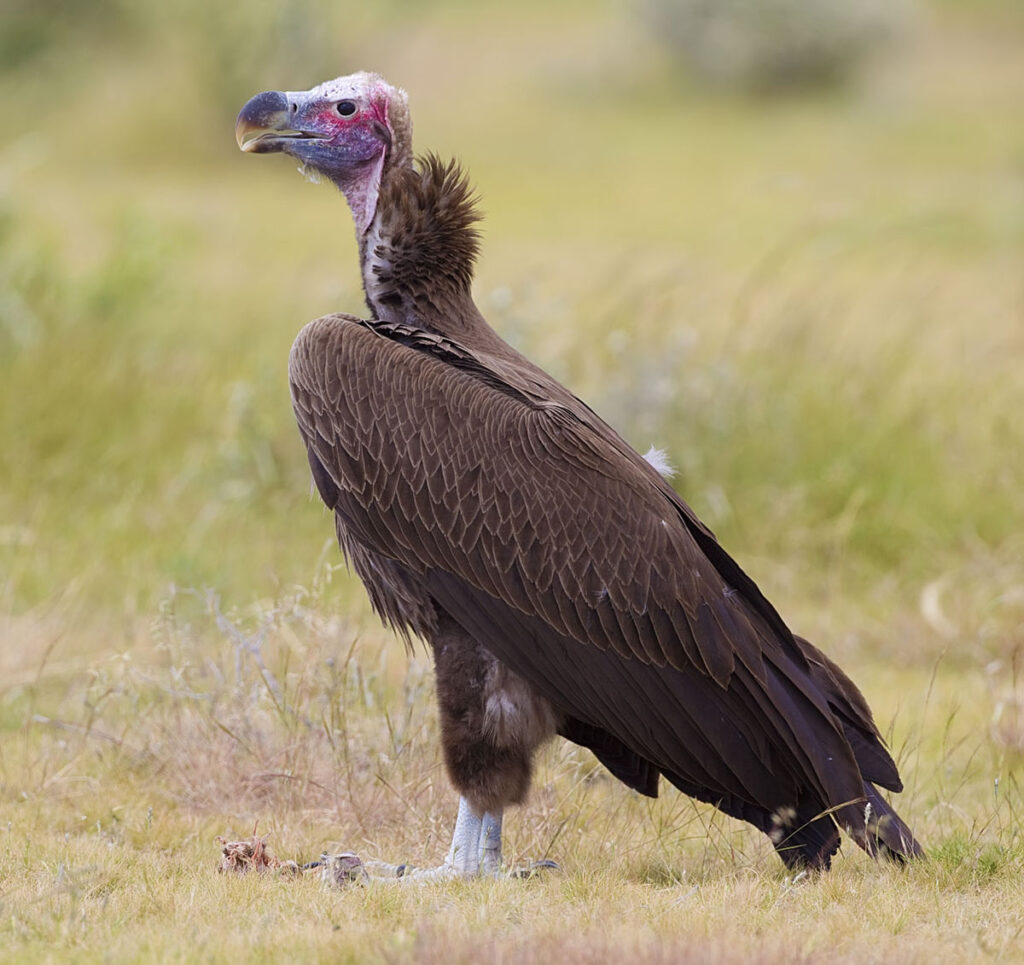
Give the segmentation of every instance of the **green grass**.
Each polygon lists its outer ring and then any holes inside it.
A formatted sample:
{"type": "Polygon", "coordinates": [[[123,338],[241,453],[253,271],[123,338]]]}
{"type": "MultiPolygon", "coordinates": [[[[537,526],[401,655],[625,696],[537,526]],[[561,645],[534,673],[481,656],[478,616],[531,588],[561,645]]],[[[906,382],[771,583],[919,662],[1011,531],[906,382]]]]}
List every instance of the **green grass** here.
{"type": "MultiPolygon", "coordinates": [[[[985,682],[940,665],[921,700],[900,708],[905,692],[922,687],[920,670],[886,673],[886,685],[870,687],[879,713],[896,720],[893,741],[909,784],[902,805],[931,846],[931,861],[903,871],[845,850],[830,877],[809,880],[787,877],[764,838],[670,792],[654,803],[625,792],[583,752],[562,743],[543,753],[531,801],[508,822],[506,852],[511,863],[555,855],[564,871],[534,881],[410,886],[382,884],[326,893],[314,879],[218,876],[216,835],[248,836],[256,819],[276,855],[302,862],[329,846],[425,865],[438,861],[450,828],[453,803],[441,770],[428,664],[422,655],[408,662],[381,631],[323,615],[322,601],[303,595],[251,615],[224,613],[214,598],[187,591],[167,600],[150,631],[150,645],[94,658],[88,675],[48,663],[6,693],[12,728],[3,744],[3,936],[22,961],[62,957],[256,959],[304,957],[478,961],[481,954],[531,961],[557,955],[571,961],[605,960],[623,949],[669,961],[694,951],[703,959],[756,960],[964,957],[1011,955],[1018,939],[1024,848],[1020,838],[1020,790],[1004,744],[984,737],[988,725],[985,682]]],[[[21,639],[41,643],[47,628],[20,623],[21,639]]]]}
{"type": "Polygon", "coordinates": [[[705,95],[684,87],[618,8],[443,4],[416,13],[397,2],[354,14],[314,3],[216,14],[197,3],[130,7],[111,0],[91,22],[18,10],[26,46],[0,64],[0,90],[26,121],[0,138],[0,958],[27,960],[307,958],[597,961],[622,955],[662,960],[1014,959],[1021,946],[1024,564],[1024,344],[1022,340],[1024,23],[1013,4],[946,4],[922,20],[911,43],[851,91],[774,102],[705,95]],[[374,67],[411,91],[419,146],[461,155],[480,190],[487,219],[477,298],[494,325],[601,411],[642,450],[657,442],[679,467],[678,487],[796,627],[836,656],[867,693],[908,784],[899,804],[933,858],[901,873],[845,851],[828,879],[790,881],[759,836],[669,791],[654,805],[624,791],[581,751],[562,744],[545,751],[530,802],[506,821],[510,859],[553,856],[565,870],[547,880],[323,892],[315,882],[218,876],[216,834],[262,832],[281,857],[306,860],[327,846],[426,865],[443,856],[454,805],[438,754],[430,668],[379,629],[333,547],[331,522],[314,497],[288,404],[284,361],[298,327],[328,310],[361,311],[351,224],[340,197],[302,182],[286,163],[238,155],[231,136],[235,109],[257,88],[303,86],[355,67],[374,67]]]}

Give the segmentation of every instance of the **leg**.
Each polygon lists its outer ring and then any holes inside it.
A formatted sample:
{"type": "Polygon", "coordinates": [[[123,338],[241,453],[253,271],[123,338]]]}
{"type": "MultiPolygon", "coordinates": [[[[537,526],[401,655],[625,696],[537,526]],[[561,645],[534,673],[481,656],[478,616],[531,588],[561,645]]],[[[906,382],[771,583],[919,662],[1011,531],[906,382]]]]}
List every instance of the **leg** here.
{"type": "Polygon", "coordinates": [[[405,865],[396,865],[370,860],[363,862],[353,853],[345,852],[335,855],[324,854],[320,861],[310,866],[321,866],[321,880],[336,886],[345,886],[354,882],[364,882],[371,878],[414,880],[441,880],[461,877],[498,876],[501,870],[501,813],[477,815],[464,796],[460,801],[453,837],[448,854],[440,866],[430,869],[415,869],[405,865]]]}
{"type": "Polygon", "coordinates": [[[501,838],[502,812],[488,813],[478,816],[473,810],[467,799],[463,796],[460,800],[458,816],[451,846],[443,867],[450,867],[457,876],[495,876],[501,869],[501,838]]]}
{"type": "Polygon", "coordinates": [[[482,818],[475,813],[465,798],[461,798],[452,840],[448,854],[442,867],[451,869],[455,875],[472,876],[477,873],[479,864],[479,854],[482,818]]]}
{"type": "Polygon", "coordinates": [[[532,760],[536,749],[556,732],[558,719],[550,705],[442,612],[431,640],[434,654],[443,749],[447,771],[455,787],[478,815],[499,814],[505,806],[522,803],[528,792],[532,775],[532,760]]]}
{"type": "Polygon", "coordinates": [[[466,798],[462,796],[459,803],[459,808],[452,840],[447,857],[439,868],[424,870],[406,869],[401,876],[415,879],[490,876],[499,874],[501,867],[501,834],[502,814],[485,813],[481,816],[476,813],[466,798]]]}
{"type": "MultiPolygon", "coordinates": [[[[360,863],[360,868],[376,877],[422,880],[498,875],[502,865],[502,817],[505,806],[521,803],[528,791],[532,774],[532,757],[538,746],[557,731],[558,720],[550,705],[442,612],[437,614],[437,628],[429,636],[434,653],[443,747],[448,774],[460,795],[458,816],[448,855],[440,867],[422,870],[376,862],[360,863]]],[[[549,861],[535,867],[552,867],[549,861]]]]}
{"type": "Polygon", "coordinates": [[[502,813],[499,809],[497,813],[485,813],[482,820],[479,854],[479,874],[486,876],[496,875],[500,872],[502,861],[502,844],[501,840],[502,822],[502,813]]]}

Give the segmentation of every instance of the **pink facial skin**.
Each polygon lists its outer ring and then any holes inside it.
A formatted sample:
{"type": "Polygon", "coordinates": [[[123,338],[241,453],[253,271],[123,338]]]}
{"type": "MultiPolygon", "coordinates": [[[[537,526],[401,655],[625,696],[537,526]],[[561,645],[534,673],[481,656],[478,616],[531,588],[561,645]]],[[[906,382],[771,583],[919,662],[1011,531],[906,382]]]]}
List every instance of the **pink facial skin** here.
{"type": "Polygon", "coordinates": [[[374,217],[381,176],[391,137],[387,122],[387,100],[376,99],[347,118],[339,114],[335,102],[318,102],[298,110],[293,124],[297,130],[316,134],[320,137],[290,140],[283,146],[282,150],[333,181],[346,196],[360,236],[367,231],[374,217]]]}
{"type": "Polygon", "coordinates": [[[304,92],[265,92],[251,99],[240,112],[236,127],[236,136],[244,150],[260,153],[283,152],[303,162],[303,169],[321,174],[332,180],[347,197],[360,236],[368,231],[375,215],[381,177],[393,137],[388,117],[390,96],[404,97],[404,93],[389,87],[374,75],[361,73],[336,79],[304,92]],[[339,104],[347,108],[350,103],[354,109],[350,115],[339,111],[339,104]],[[256,131],[262,132],[253,140],[245,141],[245,136],[256,131]]]}

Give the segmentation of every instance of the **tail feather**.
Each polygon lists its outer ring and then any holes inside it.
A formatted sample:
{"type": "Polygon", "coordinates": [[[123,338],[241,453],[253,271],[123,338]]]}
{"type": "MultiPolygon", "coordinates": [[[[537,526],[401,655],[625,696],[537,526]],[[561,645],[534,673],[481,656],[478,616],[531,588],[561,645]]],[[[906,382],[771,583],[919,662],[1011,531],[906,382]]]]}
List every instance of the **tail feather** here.
{"type": "Polygon", "coordinates": [[[893,791],[901,790],[902,786],[896,765],[882,740],[868,705],[861,691],[836,663],[802,637],[796,635],[795,639],[810,667],[813,677],[823,691],[842,728],[844,736],[854,752],[861,774],[866,782],[873,782],[893,791]]]}
{"type": "Polygon", "coordinates": [[[903,863],[912,858],[924,858],[925,852],[921,845],[917,842],[909,828],[870,782],[865,782],[865,790],[867,801],[865,808],[865,819],[866,833],[864,841],[858,840],[859,844],[872,855],[882,854],[890,860],[899,863],[903,863]]]}
{"type": "MultiPolygon", "coordinates": [[[[782,809],[771,816],[771,826],[767,831],[779,855],[789,868],[828,869],[840,843],[839,831],[832,813],[823,813],[813,801],[803,801],[799,807],[782,809]]],[[[916,840],[909,828],[870,782],[865,782],[865,797],[862,826],[847,829],[857,844],[874,857],[884,856],[891,861],[902,864],[912,859],[925,857],[924,849],[916,840]]]]}

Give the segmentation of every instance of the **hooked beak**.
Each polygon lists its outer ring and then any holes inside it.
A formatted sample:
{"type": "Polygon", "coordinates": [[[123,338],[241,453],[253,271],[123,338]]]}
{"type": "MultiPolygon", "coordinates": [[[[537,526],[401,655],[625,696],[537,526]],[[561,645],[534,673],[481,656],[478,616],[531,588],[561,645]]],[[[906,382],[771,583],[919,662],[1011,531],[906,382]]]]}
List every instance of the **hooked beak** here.
{"type": "Polygon", "coordinates": [[[247,102],[238,115],[235,128],[236,140],[241,151],[252,153],[267,153],[283,151],[289,143],[301,140],[322,140],[325,135],[310,131],[299,130],[292,126],[297,121],[298,105],[281,91],[268,91],[256,95],[247,102]]]}

